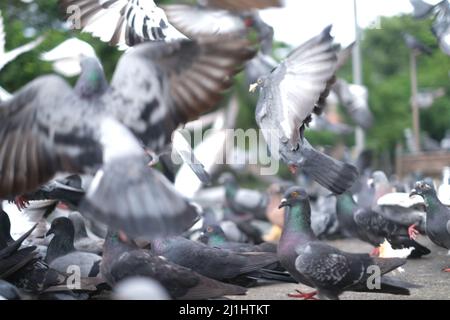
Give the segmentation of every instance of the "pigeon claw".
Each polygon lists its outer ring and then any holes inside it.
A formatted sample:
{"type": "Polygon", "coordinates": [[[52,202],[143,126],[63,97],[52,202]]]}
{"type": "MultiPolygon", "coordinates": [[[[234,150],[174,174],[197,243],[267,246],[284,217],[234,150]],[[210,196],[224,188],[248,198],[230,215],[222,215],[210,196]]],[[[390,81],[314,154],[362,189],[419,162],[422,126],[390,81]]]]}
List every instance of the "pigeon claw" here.
{"type": "Polygon", "coordinates": [[[18,196],[14,198],[14,201],[13,201],[19,211],[23,211],[22,210],[27,208],[29,204],[29,201],[23,196],[18,196]]]}
{"type": "Polygon", "coordinates": [[[450,267],[448,268],[446,268],[442,270],[442,271],[446,273],[450,273],[450,267]]]}
{"type": "Polygon", "coordinates": [[[419,232],[416,228],[416,224],[411,225],[408,229],[408,234],[411,240],[416,240],[419,234],[419,232]]]}
{"type": "Polygon", "coordinates": [[[296,175],[298,171],[298,167],[295,165],[289,165],[289,171],[290,171],[292,175],[296,175]]]}
{"type": "Polygon", "coordinates": [[[319,292],[315,291],[308,293],[304,293],[300,292],[302,291],[296,290],[297,294],[288,294],[288,297],[293,298],[295,298],[307,300],[319,300],[315,297],[318,293],[319,292]]]}

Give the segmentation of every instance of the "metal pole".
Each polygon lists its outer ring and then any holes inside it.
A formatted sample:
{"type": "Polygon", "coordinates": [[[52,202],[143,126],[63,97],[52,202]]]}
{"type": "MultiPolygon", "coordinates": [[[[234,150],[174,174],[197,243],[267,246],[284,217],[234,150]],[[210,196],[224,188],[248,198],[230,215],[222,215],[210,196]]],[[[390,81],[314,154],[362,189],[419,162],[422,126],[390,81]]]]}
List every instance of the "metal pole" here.
{"type": "MultiPolygon", "coordinates": [[[[358,21],[358,15],[357,0],[354,0],[354,12],[355,34],[355,44],[353,50],[353,83],[359,85],[363,85],[362,57],[361,50],[361,32],[358,21]]],[[[355,153],[358,155],[364,150],[365,146],[365,132],[359,127],[357,127],[355,133],[355,142],[356,140],[355,153]]]]}
{"type": "Polygon", "coordinates": [[[418,89],[417,72],[417,53],[415,50],[411,50],[410,57],[411,90],[412,94],[411,104],[412,108],[413,120],[413,128],[415,148],[415,153],[421,153],[420,132],[420,121],[419,108],[417,102],[418,89]]]}

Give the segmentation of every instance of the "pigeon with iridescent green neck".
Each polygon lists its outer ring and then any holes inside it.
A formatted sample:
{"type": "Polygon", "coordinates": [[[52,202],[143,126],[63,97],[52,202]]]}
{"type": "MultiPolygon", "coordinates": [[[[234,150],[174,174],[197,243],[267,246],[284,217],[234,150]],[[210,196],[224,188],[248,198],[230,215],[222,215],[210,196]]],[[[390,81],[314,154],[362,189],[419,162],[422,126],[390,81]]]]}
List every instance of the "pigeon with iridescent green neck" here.
{"type": "MultiPolygon", "coordinates": [[[[407,260],[398,258],[388,259],[373,258],[366,254],[356,254],[344,252],[319,241],[315,236],[311,228],[311,210],[308,195],[302,188],[294,187],[287,191],[280,207],[285,207],[285,223],[278,249],[278,255],[282,264],[298,282],[315,288],[320,299],[339,299],[339,295],[346,291],[385,293],[409,295],[408,287],[413,285],[404,283],[399,280],[385,277],[384,275],[404,264],[407,260]],[[367,286],[371,269],[375,266],[381,273],[380,289],[371,289],[367,286]]],[[[301,293],[297,295],[291,295],[295,297],[311,299],[316,293],[305,294],[301,293]]]]}
{"type": "MultiPolygon", "coordinates": [[[[411,192],[411,196],[416,195],[421,196],[425,202],[427,217],[426,222],[426,233],[432,242],[439,246],[450,250],[450,209],[441,203],[437,196],[435,189],[425,182],[417,182],[415,187],[411,192]]],[[[417,232],[412,232],[412,239],[417,235],[417,232]]],[[[445,268],[444,272],[450,272],[450,268],[445,268]]]]}

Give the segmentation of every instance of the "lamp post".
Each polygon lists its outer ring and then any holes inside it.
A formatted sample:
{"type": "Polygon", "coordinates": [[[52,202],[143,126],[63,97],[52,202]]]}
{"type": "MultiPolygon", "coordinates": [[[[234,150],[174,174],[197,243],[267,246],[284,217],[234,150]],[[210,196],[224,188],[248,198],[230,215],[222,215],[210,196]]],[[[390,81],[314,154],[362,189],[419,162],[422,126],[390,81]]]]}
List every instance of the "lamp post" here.
{"type": "Polygon", "coordinates": [[[412,96],[411,101],[413,125],[413,129],[415,149],[415,153],[421,153],[420,134],[420,114],[419,107],[417,101],[418,90],[417,71],[417,57],[419,53],[415,50],[411,50],[410,55],[410,68],[411,86],[411,90],[412,96]]]}

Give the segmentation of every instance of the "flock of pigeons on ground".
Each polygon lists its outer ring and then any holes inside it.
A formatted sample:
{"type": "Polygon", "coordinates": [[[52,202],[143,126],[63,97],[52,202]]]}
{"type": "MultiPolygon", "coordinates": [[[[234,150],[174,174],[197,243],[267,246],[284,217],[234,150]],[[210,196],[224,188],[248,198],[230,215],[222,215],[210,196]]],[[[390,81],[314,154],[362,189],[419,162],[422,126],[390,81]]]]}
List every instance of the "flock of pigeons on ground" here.
{"type": "MultiPolygon", "coordinates": [[[[42,59],[54,62],[55,69],[81,75],[73,88],[59,75],[40,76],[12,95],[4,91],[0,104],[0,195],[6,211],[0,210],[0,297],[7,299],[208,299],[246,294],[248,287],[273,282],[301,283],[315,290],[310,293],[297,293],[289,296],[307,299],[337,299],[345,291],[384,293],[408,295],[415,286],[387,274],[408,262],[405,257],[384,258],[379,246],[408,250],[409,258],[420,258],[431,251],[416,241],[418,234],[426,234],[438,246],[450,249],[450,175],[448,171],[438,193],[431,182],[390,182],[384,173],[371,171],[364,152],[355,165],[339,161],[312,147],[303,135],[315,115],[325,111],[330,93],[335,92],[357,125],[366,128],[372,126],[373,118],[364,99],[354,99],[349,85],[334,75],[348,57],[351,48],[340,51],[333,42],[329,27],[294,50],[280,64],[271,57],[273,29],[260,19],[257,10],[282,5],[278,0],[217,0],[199,1],[198,5],[175,5],[159,8],[150,0],[59,0],[65,13],[74,6],[79,9],[79,28],[122,48],[128,48],[118,63],[111,83],[107,83],[101,64],[92,48],[74,39],[67,46],[80,64],[72,64],[61,56],[64,46],[44,54],[42,59]],[[245,69],[254,95],[259,94],[255,116],[273,158],[285,163],[297,179],[296,183],[274,179],[266,192],[242,189],[232,172],[217,174],[217,166],[202,164],[176,130],[212,111],[222,101],[236,74],[245,69]],[[178,190],[169,155],[173,149],[195,174],[202,188],[182,179],[185,189],[196,189],[188,198],[178,190]],[[334,237],[355,237],[374,246],[373,254],[344,252],[321,241],[334,237]],[[34,224],[17,237],[12,233],[11,218],[34,224]],[[367,286],[372,266],[380,271],[380,287],[374,288],[367,286]],[[18,217],[12,213],[15,206],[22,211],[18,217]],[[154,167],[158,162],[164,168],[162,173],[154,167]],[[419,195],[422,201],[409,195],[419,195]],[[217,187],[206,187],[214,182],[217,187]]],[[[39,44],[39,39],[9,53],[0,50],[0,67],[39,44]]],[[[4,48],[4,34],[0,28],[0,47],[4,48]]],[[[222,128],[230,126],[223,118],[222,128]]]]}

